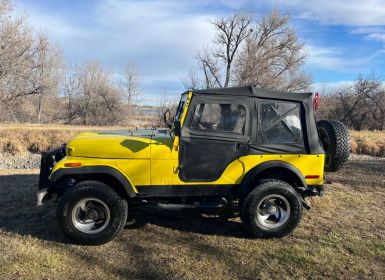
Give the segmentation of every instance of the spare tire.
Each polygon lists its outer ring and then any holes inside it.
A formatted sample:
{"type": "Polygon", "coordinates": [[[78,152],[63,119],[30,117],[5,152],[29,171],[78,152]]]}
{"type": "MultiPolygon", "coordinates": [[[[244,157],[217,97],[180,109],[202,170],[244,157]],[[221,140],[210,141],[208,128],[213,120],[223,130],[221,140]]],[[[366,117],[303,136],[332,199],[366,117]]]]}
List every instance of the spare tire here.
{"type": "Polygon", "coordinates": [[[351,148],[350,143],[350,139],[349,132],[347,128],[342,122],[334,120],[326,121],[328,120],[322,120],[317,122],[317,127],[321,143],[325,151],[325,165],[324,170],[328,172],[335,172],[339,170],[347,161],[349,157],[351,148]]]}

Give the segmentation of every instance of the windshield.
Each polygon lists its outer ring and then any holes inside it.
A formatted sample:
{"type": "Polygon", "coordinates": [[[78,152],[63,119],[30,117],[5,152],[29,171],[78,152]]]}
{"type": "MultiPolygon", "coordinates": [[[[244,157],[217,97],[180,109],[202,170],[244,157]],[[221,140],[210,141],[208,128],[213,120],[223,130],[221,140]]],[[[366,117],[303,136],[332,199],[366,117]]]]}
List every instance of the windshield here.
{"type": "Polygon", "coordinates": [[[174,117],[174,121],[180,121],[183,111],[185,105],[188,97],[187,93],[186,93],[182,94],[182,95],[179,103],[174,117]]]}

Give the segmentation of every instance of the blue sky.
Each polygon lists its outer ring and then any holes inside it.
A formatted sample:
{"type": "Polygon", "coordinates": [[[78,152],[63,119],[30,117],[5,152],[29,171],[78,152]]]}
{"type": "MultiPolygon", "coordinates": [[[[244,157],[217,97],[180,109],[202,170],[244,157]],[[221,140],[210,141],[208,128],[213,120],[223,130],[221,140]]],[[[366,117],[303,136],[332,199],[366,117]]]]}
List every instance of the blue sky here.
{"type": "Polygon", "coordinates": [[[291,24],[296,28],[299,38],[305,43],[308,56],[306,68],[314,77],[314,90],[318,90],[325,85],[340,85],[353,80],[360,74],[366,75],[373,72],[381,78],[385,78],[385,0],[337,0],[333,1],[321,0],[264,0],[254,1],[242,0],[196,1],[171,0],[167,1],[157,0],[77,0],[14,0],[17,11],[25,11],[31,24],[38,31],[45,31],[50,38],[61,46],[67,61],[79,63],[95,59],[99,60],[113,71],[115,78],[119,78],[127,62],[135,62],[138,66],[141,77],[142,104],[157,104],[160,95],[165,93],[172,98],[177,96],[184,89],[180,79],[185,76],[194,64],[194,57],[201,48],[208,45],[213,37],[214,31],[208,20],[239,11],[251,11],[258,15],[270,12],[274,8],[291,15],[291,24]]]}

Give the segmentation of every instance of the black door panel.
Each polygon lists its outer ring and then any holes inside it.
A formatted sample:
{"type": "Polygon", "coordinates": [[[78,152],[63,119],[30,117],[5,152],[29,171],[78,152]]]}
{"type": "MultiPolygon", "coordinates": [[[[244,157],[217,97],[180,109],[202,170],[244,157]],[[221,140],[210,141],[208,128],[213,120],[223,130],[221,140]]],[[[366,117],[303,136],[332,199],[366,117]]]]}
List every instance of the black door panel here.
{"type": "Polygon", "coordinates": [[[229,164],[243,153],[243,149],[239,149],[239,144],[236,142],[215,140],[211,139],[193,138],[186,139],[182,137],[180,144],[180,149],[181,163],[179,173],[182,180],[187,181],[213,181],[219,178],[228,165],[229,164]]]}
{"type": "Polygon", "coordinates": [[[217,180],[222,174],[229,164],[238,158],[249,153],[250,127],[250,115],[253,109],[252,103],[245,99],[238,102],[222,96],[216,97],[193,97],[191,105],[184,124],[182,130],[180,141],[179,162],[179,177],[184,181],[195,181],[208,182],[217,180]]]}

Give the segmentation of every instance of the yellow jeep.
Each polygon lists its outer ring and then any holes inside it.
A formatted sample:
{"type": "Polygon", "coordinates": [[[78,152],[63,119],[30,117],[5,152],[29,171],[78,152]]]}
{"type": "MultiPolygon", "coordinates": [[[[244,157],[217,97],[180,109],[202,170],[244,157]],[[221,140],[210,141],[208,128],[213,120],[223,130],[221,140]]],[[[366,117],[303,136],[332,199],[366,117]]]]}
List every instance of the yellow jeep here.
{"type": "Polygon", "coordinates": [[[38,199],[38,206],[55,194],[58,200],[57,217],[61,229],[66,235],[80,243],[99,244],[109,241],[124,228],[132,204],[169,209],[233,210],[239,214],[248,232],[255,237],[280,237],[288,234],[298,225],[303,207],[309,208],[306,197],[323,194],[324,169],[336,172],[346,161],[350,151],[348,131],[342,123],[335,121],[315,121],[312,93],[280,93],[248,86],[219,89],[191,90],[182,94],[175,115],[171,118],[169,109],[165,114],[166,129],[109,131],[81,133],[64,145],[42,154],[38,199]]]}

